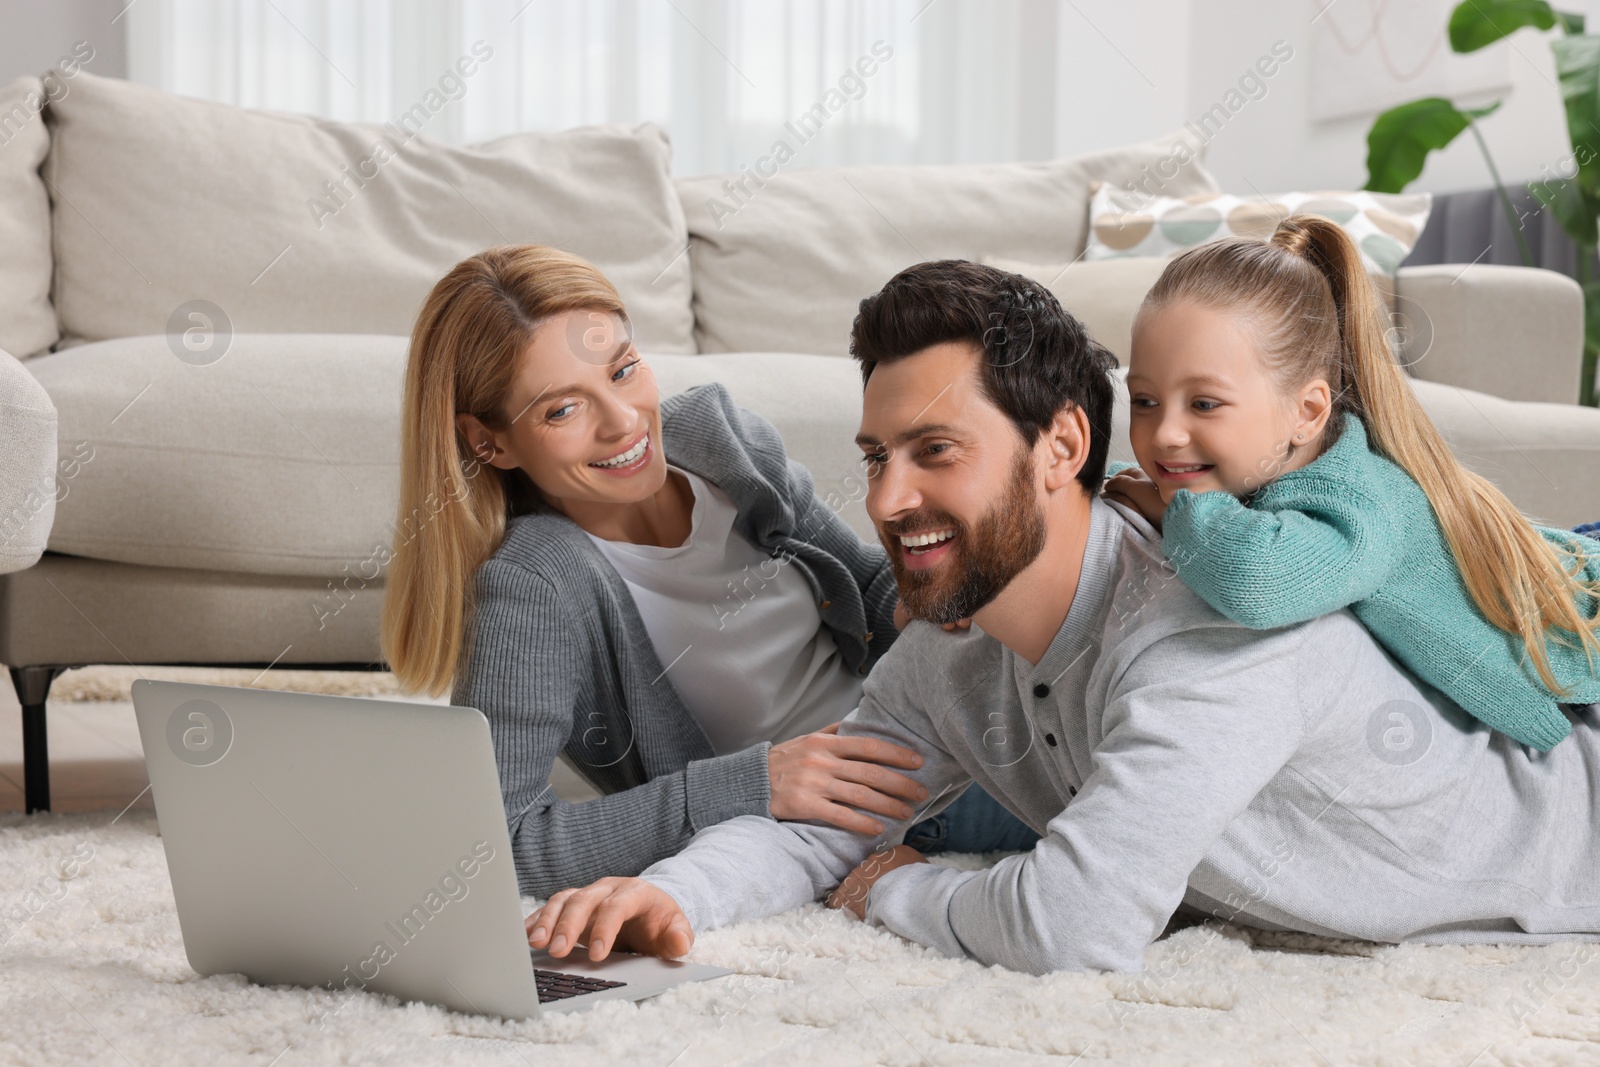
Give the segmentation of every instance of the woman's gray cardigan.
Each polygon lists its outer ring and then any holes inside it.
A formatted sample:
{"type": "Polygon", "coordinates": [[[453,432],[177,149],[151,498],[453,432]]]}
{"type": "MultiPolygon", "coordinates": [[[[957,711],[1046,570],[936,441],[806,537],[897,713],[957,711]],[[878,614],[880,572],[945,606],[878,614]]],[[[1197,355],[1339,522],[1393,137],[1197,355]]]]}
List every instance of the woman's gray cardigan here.
{"type": "MultiPolygon", "coordinates": [[[[720,757],[674,690],[623,579],[578,526],[557,512],[545,511],[511,518],[502,546],[474,574],[475,611],[467,618],[467,649],[453,687],[452,704],[478,708],[488,717],[521,891],[539,897],[606,876],[631,876],[678,850],[701,828],[743,814],[769,814],[768,742],[720,757]],[[604,796],[576,805],[561,801],[548,786],[552,765],[561,752],[604,796]]],[[[864,543],[815,492],[810,472],[787,457],[780,436],[768,420],[734,405],[723,386],[712,383],[663,400],[663,443],[667,461],[720,487],[737,507],[736,529],[781,565],[795,568],[809,582],[844,665],[863,676],[894,640],[895,583],[882,546],[864,543]]],[[[693,671],[695,657],[716,651],[692,649],[675,668],[693,671]]],[[[759,595],[760,577],[752,577],[741,596],[759,595]]]]}

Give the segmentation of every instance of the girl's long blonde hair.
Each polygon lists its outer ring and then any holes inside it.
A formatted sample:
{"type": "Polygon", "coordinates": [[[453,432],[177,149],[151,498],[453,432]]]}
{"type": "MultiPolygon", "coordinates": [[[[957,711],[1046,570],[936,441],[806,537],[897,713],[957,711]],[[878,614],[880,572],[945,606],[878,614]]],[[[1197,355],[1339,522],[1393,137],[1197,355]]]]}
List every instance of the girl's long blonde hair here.
{"type": "Polygon", "coordinates": [[[1245,238],[1219,240],[1188,250],[1169,264],[1140,307],[1139,318],[1177,301],[1191,301],[1218,311],[1242,312],[1277,382],[1287,393],[1320,376],[1329,383],[1334,405],[1321,439],[1335,437],[1347,411],[1362,418],[1374,447],[1401,467],[1419,484],[1430,503],[1473,601],[1494,626],[1523,640],[1543,684],[1558,697],[1567,694],[1550,669],[1546,640],[1584,649],[1593,670],[1600,645],[1600,583],[1583,581],[1584,553],[1553,547],[1492,483],[1461,465],[1420,405],[1391,350],[1378,297],[1355,244],[1336,223],[1318,216],[1296,215],[1285,219],[1267,241],[1245,238]],[[1586,600],[1597,605],[1595,617],[1586,619],[1578,605],[1586,600]]]}
{"type": "Polygon", "coordinates": [[[514,417],[505,411],[522,354],[539,325],[552,316],[577,309],[627,316],[619,293],[598,269],[581,258],[553,248],[527,245],[492,247],[457,264],[431,289],[413,329],[404,386],[399,507],[381,622],[381,651],[404,689],[439,696],[449,687],[464,647],[464,635],[471,610],[474,571],[501,546],[508,518],[540,507],[537,491],[521,469],[506,471],[481,463],[457,429],[456,413],[471,413],[492,431],[505,432],[514,417]]]}

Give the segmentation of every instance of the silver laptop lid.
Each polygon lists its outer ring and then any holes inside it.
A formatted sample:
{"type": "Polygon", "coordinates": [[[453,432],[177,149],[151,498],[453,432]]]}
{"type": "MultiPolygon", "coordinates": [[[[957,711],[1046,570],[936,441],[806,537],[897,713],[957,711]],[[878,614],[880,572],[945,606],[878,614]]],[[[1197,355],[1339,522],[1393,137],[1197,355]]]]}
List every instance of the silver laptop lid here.
{"type": "Polygon", "coordinates": [[[371,990],[473,1012],[517,1018],[538,1015],[539,1007],[487,722],[476,709],[138,679],[132,691],[188,961],[199,974],[242,973],[256,982],[371,990]]]}

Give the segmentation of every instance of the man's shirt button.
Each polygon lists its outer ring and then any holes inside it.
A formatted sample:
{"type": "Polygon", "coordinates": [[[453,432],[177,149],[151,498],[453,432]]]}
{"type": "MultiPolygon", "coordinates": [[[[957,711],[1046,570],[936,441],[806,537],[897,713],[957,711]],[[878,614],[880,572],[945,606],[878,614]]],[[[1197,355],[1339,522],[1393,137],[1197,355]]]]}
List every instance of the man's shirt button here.
{"type": "Polygon", "coordinates": [[[1043,683],[1039,683],[1034,686],[1033,691],[1034,696],[1038,698],[1043,698],[1049,695],[1050,689],[1048,685],[1043,683]]]}

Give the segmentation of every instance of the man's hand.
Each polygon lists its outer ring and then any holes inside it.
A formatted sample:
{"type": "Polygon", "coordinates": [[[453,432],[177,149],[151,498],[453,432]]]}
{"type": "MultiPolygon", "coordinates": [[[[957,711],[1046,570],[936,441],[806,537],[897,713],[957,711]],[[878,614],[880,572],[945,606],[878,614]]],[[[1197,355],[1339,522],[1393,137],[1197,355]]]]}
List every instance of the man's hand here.
{"type": "Polygon", "coordinates": [[[1137,467],[1130,467],[1106,480],[1102,495],[1115,499],[1137,511],[1159,531],[1162,527],[1162,521],[1166,505],[1159,491],[1147,473],[1137,467]]]}
{"type": "Polygon", "coordinates": [[[927,862],[926,857],[911,846],[899,845],[885,852],[875,852],[855,868],[827,898],[826,905],[831,908],[846,910],[864,920],[868,896],[873,885],[884,875],[890,871],[912,863],[927,862]]]}
{"type": "Polygon", "coordinates": [[[884,824],[852,809],[859,808],[897,820],[910,819],[916,812],[906,801],[926,801],[929,792],[914,780],[888,767],[921,768],[924,759],[912,750],[877,739],[860,736],[838,737],[838,722],[823,729],[773,746],[769,750],[770,815],[779,820],[819,820],[872,837],[884,831],[884,824]]]}
{"type": "Polygon", "coordinates": [[[604,960],[613,948],[674,959],[687,953],[693,942],[693,930],[677,902],[666,892],[639,878],[602,878],[587,887],[562,890],[552,895],[544,906],[524,920],[530,947],[547,950],[552,957],[564,957],[580,943],[586,944],[590,961],[604,960]]]}
{"type": "MultiPolygon", "coordinates": [[[[893,616],[894,624],[897,630],[903,631],[912,620],[904,605],[903,601],[897,598],[893,616]]],[[[963,618],[954,623],[942,624],[942,628],[949,633],[958,630],[969,630],[971,626],[971,618],[963,618]]]]}

